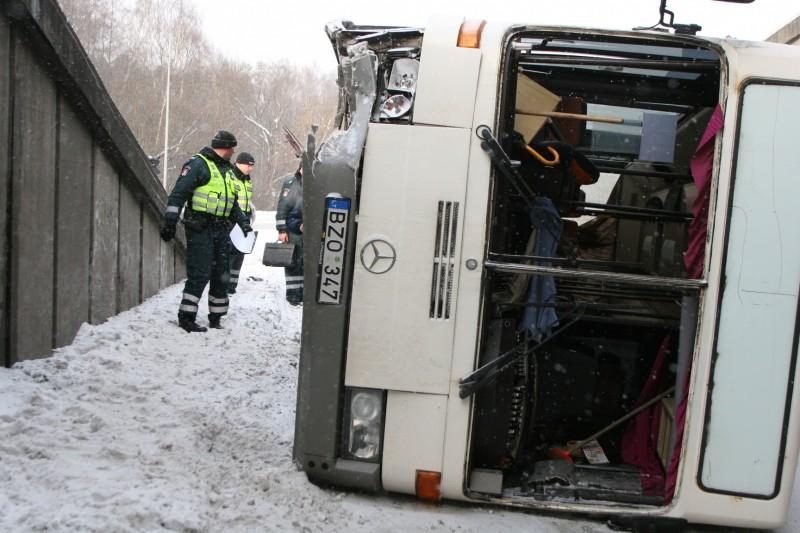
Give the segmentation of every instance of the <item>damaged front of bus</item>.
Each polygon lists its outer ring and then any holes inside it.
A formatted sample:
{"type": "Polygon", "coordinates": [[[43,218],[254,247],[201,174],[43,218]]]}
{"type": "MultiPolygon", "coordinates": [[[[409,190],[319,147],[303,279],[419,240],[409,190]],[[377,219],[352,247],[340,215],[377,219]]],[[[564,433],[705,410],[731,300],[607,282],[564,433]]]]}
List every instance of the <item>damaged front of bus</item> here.
{"type": "MultiPolygon", "coordinates": [[[[404,108],[413,97],[418,71],[422,29],[354,25],[348,22],[330,23],[327,28],[338,62],[339,99],[334,131],[317,149],[315,136],[311,135],[303,158],[304,176],[304,212],[306,281],[294,451],[295,460],[313,481],[370,490],[382,490],[381,471],[386,392],[374,386],[362,387],[344,386],[351,319],[350,314],[354,267],[358,260],[355,246],[361,189],[363,151],[369,126],[377,113],[406,114],[388,104],[385,110],[375,110],[379,92],[387,90],[385,76],[379,81],[377,71],[385,72],[387,62],[399,64],[392,85],[402,89],[393,103],[404,108]]],[[[373,268],[390,269],[395,258],[376,244],[373,268]]]]}
{"type": "Polygon", "coordinates": [[[779,228],[800,227],[800,215],[788,204],[800,191],[789,169],[800,168],[800,154],[787,146],[790,128],[800,113],[796,49],[653,32],[624,32],[474,22],[441,18],[422,28],[356,26],[345,21],[327,27],[339,64],[338,128],[319,145],[311,134],[304,157],[305,295],[294,454],[297,464],[317,483],[529,508],[610,515],[647,523],[685,521],[749,527],[772,527],[785,520],[798,458],[798,396],[793,394],[796,365],[800,240],[779,228]],[[775,247],[756,237],[771,228],[775,247]],[[754,325],[765,335],[748,334],[747,324],[754,325]],[[740,394],[753,386],[759,395],[740,394]]]}

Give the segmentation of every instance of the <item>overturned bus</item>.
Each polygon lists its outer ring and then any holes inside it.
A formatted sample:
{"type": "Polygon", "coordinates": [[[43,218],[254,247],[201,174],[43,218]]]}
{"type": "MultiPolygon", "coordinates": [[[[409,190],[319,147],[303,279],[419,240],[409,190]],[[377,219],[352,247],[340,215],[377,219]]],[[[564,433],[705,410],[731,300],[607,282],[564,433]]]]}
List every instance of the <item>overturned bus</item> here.
{"type": "Polygon", "coordinates": [[[294,457],[313,482],[533,509],[620,516],[635,521],[683,521],[746,527],[773,527],[785,522],[797,463],[800,399],[795,393],[800,275],[800,154],[792,130],[800,121],[800,48],[657,32],[622,32],[436,19],[423,29],[332,24],[327,28],[339,61],[338,129],[321,142],[310,134],[304,160],[305,292],[294,457]]]}

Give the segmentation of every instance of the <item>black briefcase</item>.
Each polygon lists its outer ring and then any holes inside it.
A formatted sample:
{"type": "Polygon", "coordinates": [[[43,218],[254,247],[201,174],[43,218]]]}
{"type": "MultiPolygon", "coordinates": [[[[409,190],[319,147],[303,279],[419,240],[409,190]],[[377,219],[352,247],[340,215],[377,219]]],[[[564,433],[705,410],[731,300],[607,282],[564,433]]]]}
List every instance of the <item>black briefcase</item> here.
{"type": "Polygon", "coordinates": [[[265,266],[282,267],[291,267],[294,263],[294,258],[296,249],[295,244],[291,243],[275,242],[269,242],[265,244],[262,262],[265,266]]]}

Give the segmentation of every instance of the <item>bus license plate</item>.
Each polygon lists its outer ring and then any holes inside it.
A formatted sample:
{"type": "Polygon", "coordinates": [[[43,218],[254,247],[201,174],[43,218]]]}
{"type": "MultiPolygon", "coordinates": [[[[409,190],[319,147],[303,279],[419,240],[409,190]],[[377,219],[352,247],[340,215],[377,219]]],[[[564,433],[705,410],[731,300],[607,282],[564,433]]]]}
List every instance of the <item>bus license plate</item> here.
{"type": "Polygon", "coordinates": [[[345,249],[350,206],[350,200],[345,198],[328,196],[326,200],[325,228],[322,246],[318,302],[322,304],[339,304],[341,300],[345,255],[345,249]]]}

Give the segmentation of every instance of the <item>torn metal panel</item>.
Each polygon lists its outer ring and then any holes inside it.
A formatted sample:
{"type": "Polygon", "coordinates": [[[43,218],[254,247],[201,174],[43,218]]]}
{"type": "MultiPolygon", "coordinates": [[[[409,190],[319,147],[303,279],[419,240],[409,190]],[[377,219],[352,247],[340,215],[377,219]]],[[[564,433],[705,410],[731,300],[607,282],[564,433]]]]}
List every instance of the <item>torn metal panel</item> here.
{"type": "Polygon", "coordinates": [[[349,54],[349,48],[356,43],[369,43],[370,48],[377,53],[393,48],[412,45],[418,46],[419,38],[424,34],[424,29],[416,27],[374,26],[356,25],[349,21],[336,20],[328,23],[325,28],[337,58],[340,61],[349,54]]]}
{"type": "Polygon", "coordinates": [[[334,132],[324,143],[320,148],[315,165],[344,163],[355,172],[362,153],[372,109],[376,96],[376,55],[363,43],[352,46],[348,51],[349,56],[342,61],[341,72],[347,99],[347,105],[349,112],[349,126],[346,130],[334,132]]]}

